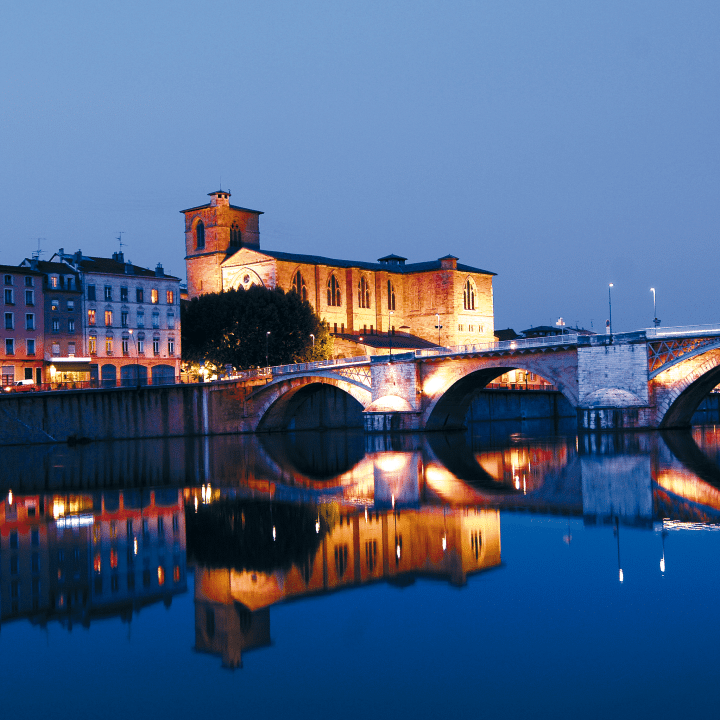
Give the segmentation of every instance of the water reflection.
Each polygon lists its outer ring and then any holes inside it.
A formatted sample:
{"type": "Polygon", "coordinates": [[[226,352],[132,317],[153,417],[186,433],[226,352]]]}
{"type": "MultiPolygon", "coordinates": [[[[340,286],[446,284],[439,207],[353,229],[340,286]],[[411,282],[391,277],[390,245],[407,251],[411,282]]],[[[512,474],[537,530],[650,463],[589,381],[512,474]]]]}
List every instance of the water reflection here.
{"type": "MultiPolygon", "coordinates": [[[[270,608],[277,603],[381,583],[405,586],[422,577],[462,587],[472,575],[501,566],[501,511],[582,519],[584,526],[607,526],[609,552],[617,554],[617,580],[624,582],[622,543],[626,526],[659,532],[660,570],[664,574],[666,534],[679,528],[708,527],[720,522],[720,432],[711,426],[688,432],[566,436],[539,433],[535,439],[517,431],[501,438],[470,434],[374,437],[351,433],[204,438],[100,444],[79,448],[5,449],[0,470],[3,498],[0,504],[0,622],[24,619],[35,625],[89,626],[96,618],[118,617],[127,622],[147,604],[166,603],[188,590],[186,567],[194,574],[195,650],[219,655],[226,667],[240,667],[244,652],[270,644],[270,608]]],[[[569,521],[564,542],[573,542],[569,521]]]]}

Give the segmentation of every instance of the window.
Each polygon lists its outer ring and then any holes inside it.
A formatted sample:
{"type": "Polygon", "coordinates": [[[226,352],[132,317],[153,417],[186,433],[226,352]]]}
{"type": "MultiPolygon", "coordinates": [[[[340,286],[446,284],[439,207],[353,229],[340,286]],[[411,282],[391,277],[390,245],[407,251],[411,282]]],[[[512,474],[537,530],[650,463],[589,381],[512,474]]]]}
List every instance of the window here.
{"type": "Polygon", "coordinates": [[[128,300],[128,287],[121,287],[120,290],[120,301],[123,302],[127,302],[128,300]]]}
{"type": "Polygon", "coordinates": [[[106,310],[104,314],[105,322],[105,326],[108,327],[112,326],[112,311],[110,310],[106,310]]]}
{"type": "Polygon", "coordinates": [[[300,297],[303,301],[307,301],[307,292],[305,280],[302,276],[300,271],[298,270],[295,274],[293,278],[293,289],[300,297]]]}
{"type": "Polygon", "coordinates": [[[24,281],[25,286],[28,287],[33,287],[34,285],[34,278],[31,276],[25,276],[24,281]]]}
{"type": "Polygon", "coordinates": [[[67,303],[67,310],[71,312],[74,311],[75,307],[74,301],[72,300],[68,300],[67,303]]]}
{"type": "Polygon", "coordinates": [[[391,281],[389,279],[387,283],[388,295],[388,310],[394,311],[396,308],[396,300],[394,287],[391,281]]]}
{"type": "Polygon", "coordinates": [[[168,355],[173,357],[174,353],[174,339],[172,338],[168,338],[168,355]]]}
{"type": "Polygon", "coordinates": [[[144,355],[144,338],[138,338],[137,343],[137,354],[140,355],[144,355]]]}
{"type": "Polygon", "coordinates": [[[73,332],[75,331],[75,320],[73,319],[69,319],[68,322],[68,332],[72,333],[73,332]]]}
{"type": "Polygon", "coordinates": [[[112,287],[106,285],[104,288],[104,297],[105,301],[112,301],[112,287]]]}
{"type": "Polygon", "coordinates": [[[88,354],[92,356],[97,355],[97,338],[94,336],[90,336],[88,340],[88,354]]]}
{"type": "Polygon", "coordinates": [[[26,325],[26,330],[34,330],[35,328],[35,318],[34,314],[26,314],[26,320],[25,327],[26,325]]]}
{"type": "Polygon", "coordinates": [[[159,313],[155,312],[152,315],[152,327],[155,328],[159,328],[159,313]]]}
{"type": "Polygon", "coordinates": [[[138,303],[142,303],[143,301],[143,289],[142,287],[138,287],[137,289],[136,287],[136,302],[138,303]]]}
{"type": "Polygon", "coordinates": [[[106,355],[111,356],[113,353],[113,340],[112,336],[106,336],[105,346],[106,354],[106,355]]]}
{"type": "Polygon", "coordinates": [[[469,310],[475,310],[475,304],[476,288],[474,283],[472,279],[468,278],[465,284],[464,288],[463,299],[463,303],[464,309],[469,310]]]}
{"type": "Polygon", "coordinates": [[[58,343],[53,343],[51,347],[52,347],[52,355],[55,356],[59,356],[60,354],[60,344],[58,343]]]}
{"type": "Polygon", "coordinates": [[[76,343],[72,342],[68,342],[68,356],[74,357],[76,353],[76,343]]]}
{"type": "Polygon", "coordinates": [[[53,311],[59,311],[60,307],[60,303],[58,299],[52,299],[50,305],[50,309],[53,311]]]}
{"type": "Polygon", "coordinates": [[[241,247],[241,232],[239,227],[237,223],[234,221],[230,229],[230,247],[238,248],[241,247]]]}
{"type": "Polygon", "coordinates": [[[328,281],[327,292],[328,306],[335,307],[341,306],[341,292],[339,283],[333,273],[328,281]]]}
{"type": "Polygon", "coordinates": [[[5,329],[11,330],[14,329],[14,315],[12,312],[8,312],[6,313],[5,314],[5,329]]]}
{"type": "Polygon", "coordinates": [[[96,299],[96,286],[93,284],[91,284],[87,286],[87,299],[90,301],[95,301],[96,299]]]}
{"type": "Polygon", "coordinates": [[[26,342],[26,351],[28,356],[34,356],[36,351],[35,350],[35,339],[27,339],[26,342]]]}
{"type": "Polygon", "coordinates": [[[58,288],[59,286],[59,280],[58,276],[55,275],[51,275],[49,279],[50,287],[54,288],[58,288]]]}
{"type": "Polygon", "coordinates": [[[153,338],[153,353],[155,356],[159,355],[159,351],[160,339],[156,337],[157,338],[153,338]]]}
{"type": "Polygon", "coordinates": [[[26,305],[30,305],[30,306],[34,305],[34,290],[26,290],[25,293],[25,301],[26,305]]]}
{"type": "Polygon", "coordinates": [[[14,339],[10,338],[9,338],[5,340],[5,351],[6,355],[14,355],[14,339]]]}
{"type": "Polygon", "coordinates": [[[14,302],[13,290],[6,287],[4,295],[5,300],[5,304],[9,304],[13,306],[14,302]]]}
{"type": "Polygon", "coordinates": [[[203,222],[199,221],[196,226],[195,232],[196,234],[196,249],[205,249],[205,230],[203,222]]]}
{"type": "Polygon", "coordinates": [[[12,285],[13,283],[13,276],[7,273],[4,277],[4,281],[5,285],[12,285]]]}
{"type": "Polygon", "coordinates": [[[173,305],[174,303],[174,291],[170,290],[169,290],[167,291],[166,292],[166,296],[167,304],[169,305],[173,305]]]}
{"type": "Polygon", "coordinates": [[[60,328],[60,320],[57,318],[53,318],[51,328],[52,328],[52,332],[59,332],[60,328]]]}
{"type": "Polygon", "coordinates": [[[151,303],[153,304],[157,304],[159,300],[158,291],[156,288],[152,288],[154,289],[151,289],[151,303]]]}
{"type": "Polygon", "coordinates": [[[74,279],[71,275],[66,278],[66,286],[68,290],[72,290],[74,285],[74,279]]]}
{"type": "Polygon", "coordinates": [[[122,352],[123,356],[128,356],[129,354],[129,337],[125,336],[123,336],[122,341],[122,352]]]}
{"type": "Polygon", "coordinates": [[[367,280],[363,275],[360,280],[358,286],[358,306],[361,308],[370,308],[370,289],[367,280]]]}
{"type": "Polygon", "coordinates": [[[175,317],[173,312],[168,312],[167,317],[167,325],[168,329],[174,329],[175,325],[174,321],[174,317],[175,317]]]}
{"type": "Polygon", "coordinates": [[[123,310],[122,312],[121,310],[121,326],[124,327],[128,327],[128,311],[123,310]]]}
{"type": "Polygon", "coordinates": [[[140,327],[144,327],[145,322],[144,317],[144,311],[142,310],[138,310],[137,313],[137,326],[140,327]]]}
{"type": "Polygon", "coordinates": [[[88,325],[92,326],[96,324],[96,311],[93,309],[89,309],[88,312],[88,325]]]}

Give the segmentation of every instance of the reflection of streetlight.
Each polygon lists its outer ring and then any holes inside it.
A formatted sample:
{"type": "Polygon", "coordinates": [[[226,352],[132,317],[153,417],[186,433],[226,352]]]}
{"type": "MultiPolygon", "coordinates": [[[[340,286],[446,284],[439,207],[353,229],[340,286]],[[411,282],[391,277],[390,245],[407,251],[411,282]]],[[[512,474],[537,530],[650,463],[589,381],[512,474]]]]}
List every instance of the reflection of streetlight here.
{"type": "Polygon", "coordinates": [[[388,317],[389,322],[388,326],[389,346],[389,350],[390,360],[392,360],[392,332],[391,321],[393,313],[393,310],[389,310],[389,319],[388,317]]]}
{"type": "Polygon", "coordinates": [[[269,336],[271,335],[271,331],[267,331],[266,334],[266,368],[269,368],[269,336]]]}
{"type": "Polygon", "coordinates": [[[611,294],[611,290],[614,285],[613,283],[609,283],[608,292],[609,290],[609,330],[610,338],[612,341],[612,315],[611,294]]]}
{"type": "Polygon", "coordinates": [[[666,569],[665,561],[664,542],[667,532],[663,527],[661,532],[662,548],[662,556],[660,562],[660,569],[662,574],[664,574],[666,569]]]}
{"type": "Polygon", "coordinates": [[[624,579],[623,571],[621,565],[620,549],[619,526],[619,519],[617,516],[615,519],[615,524],[614,533],[617,539],[618,564],[619,576],[619,582],[622,583],[624,579]]]}

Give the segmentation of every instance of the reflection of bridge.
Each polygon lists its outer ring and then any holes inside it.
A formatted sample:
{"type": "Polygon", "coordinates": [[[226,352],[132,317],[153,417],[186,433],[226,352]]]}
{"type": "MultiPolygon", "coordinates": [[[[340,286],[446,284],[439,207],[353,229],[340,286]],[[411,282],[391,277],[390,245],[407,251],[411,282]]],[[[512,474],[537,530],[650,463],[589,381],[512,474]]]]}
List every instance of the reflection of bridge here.
{"type": "Polygon", "coordinates": [[[610,336],[566,336],[417,351],[398,355],[284,366],[244,376],[240,381],[219,383],[208,388],[208,432],[219,431],[230,423],[235,431],[278,430],[291,428],[364,426],[369,431],[458,429],[463,426],[474,393],[513,368],[536,374],[551,382],[576,410],[580,427],[585,429],[687,426],[698,404],[720,380],[720,326],[653,329],[610,336]]]}

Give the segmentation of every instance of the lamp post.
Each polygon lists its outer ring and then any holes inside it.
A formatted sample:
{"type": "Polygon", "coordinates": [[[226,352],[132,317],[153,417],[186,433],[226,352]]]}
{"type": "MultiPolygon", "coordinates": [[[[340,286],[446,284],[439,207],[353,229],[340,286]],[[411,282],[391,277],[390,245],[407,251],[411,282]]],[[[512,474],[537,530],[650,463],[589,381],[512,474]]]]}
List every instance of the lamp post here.
{"type": "Polygon", "coordinates": [[[436,316],[437,322],[436,327],[438,330],[438,345],[441,346],[441,335],[440,330],[442,329],[442,325],[440,323],[440,314],[436,312],[436,316]]]}
{"type": "Polygon", "coordinates": [[[140,386],[139,367],[139,363],[137,346],[137,342],[135,338],[133,333],[133,329],[129,329],[129,334],[131,339],[134,343],[136,350],[136,360],[135,364],[136,370],[136,382],[138,387],[140,386]]]}
{"type": "Polygon", "coordinates": [[[614,285],[613,283],[609,283],[608,291],[609,293],[609,333],[612,341],[612,313],[611,294],[611,290],[614,285]]]}
{"type": "Polygon", "coordinates": [[[654,316],[653,323],[656,329],[659,326],[661,321],[657,318],[656,301],[656,293],[655,288],[650,289],[653,295],[654,316]]]}
{"type": "Polygon", "coordinates": [[[315,335],[311,333],[310,336],[312,340],[312,344],[313,356],[314,359],[315,341],[315,335]]]}
{"type": "Polygon", "coordinates": [[[392,359],[392,330],[391,321],[393,313],[393,310],[390,309],[388,312],[388,325],[389,347],[389,356],[390,362],[392,359]]]}
{"type": "Polygon", "coordinates": [[[266,368],[269,368],[269,336],[271,335],[271,331],[267,331],[266,334],[266,368]]]}

